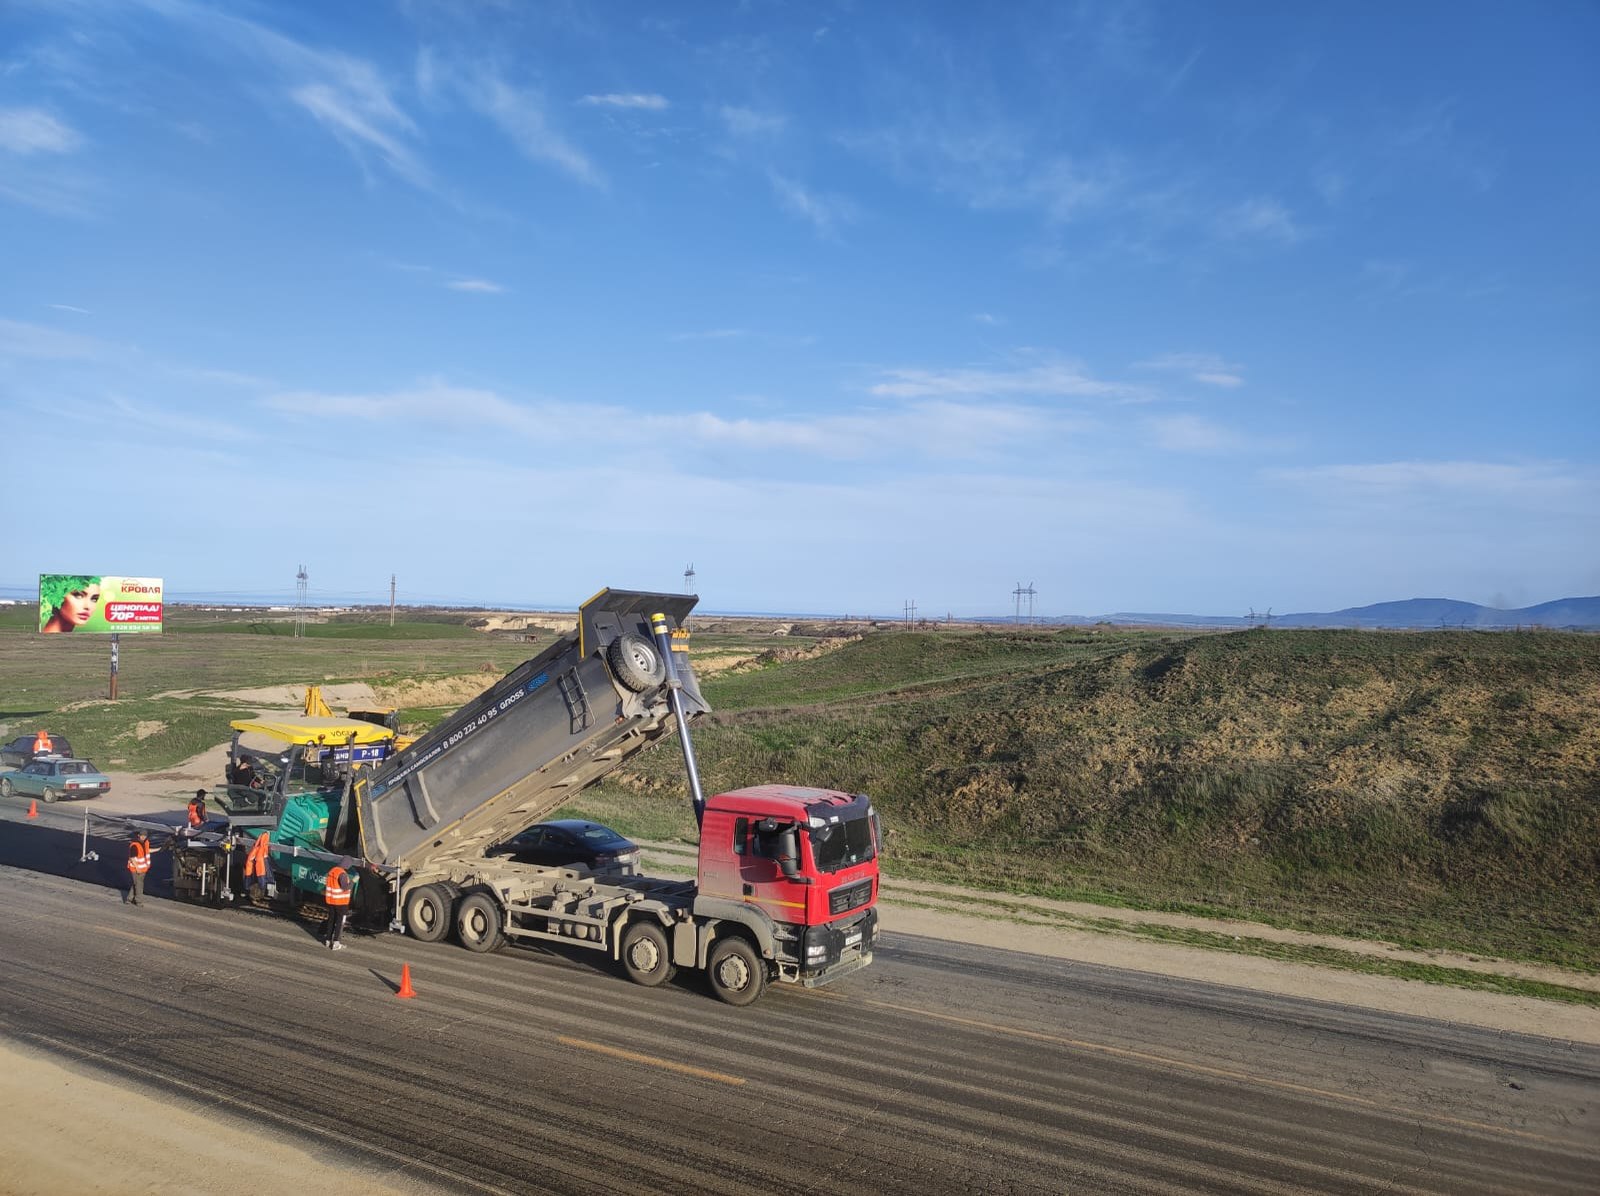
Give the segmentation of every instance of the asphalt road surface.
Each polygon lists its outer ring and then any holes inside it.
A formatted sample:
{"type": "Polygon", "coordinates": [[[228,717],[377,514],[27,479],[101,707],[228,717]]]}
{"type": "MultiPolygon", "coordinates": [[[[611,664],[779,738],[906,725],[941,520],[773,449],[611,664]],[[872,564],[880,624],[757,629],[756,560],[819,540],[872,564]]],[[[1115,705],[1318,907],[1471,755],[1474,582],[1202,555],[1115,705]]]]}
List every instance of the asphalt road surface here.
{"type": "Polygon", "coordinates": [[[313,924],[249,908],[209,909],[165,899],[167,866],[158,854],[145,907],[122,904],[124,846],[102,839],[100,860],[83,863],[68,811],[30,822],[0,820],[0,1035],[95,1067],[129,1084],[196,1098],[355,1165],[405,1170],[419,1184],[471,1192],[896,1193],[1595,1193],[1600,1172],[1600,1049],[902,935],[888,934],[873,966],[822,991],[776,987],[750,1009],[725,1007],[692,975],[654,991],[632,985],[594,951],[513,948],[487,956],[395,935],[353,936],[338,955],[319,946],[313,924]],[[396,998],[402,963],[410,963],[416,999],[396,998]]]}

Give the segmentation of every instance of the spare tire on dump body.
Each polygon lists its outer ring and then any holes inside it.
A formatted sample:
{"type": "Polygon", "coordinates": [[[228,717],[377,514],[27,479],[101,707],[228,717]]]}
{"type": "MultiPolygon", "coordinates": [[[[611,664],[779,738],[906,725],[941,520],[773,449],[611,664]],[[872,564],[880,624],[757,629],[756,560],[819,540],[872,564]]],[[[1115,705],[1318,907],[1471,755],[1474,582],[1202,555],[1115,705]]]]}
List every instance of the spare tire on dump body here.
{"type": "Polygon", "coordinates": [[[665,664],[653,643],[643,636],[630,632],[625,632],[612,641],[607,650],[607,661],[613,673],[622,685],[633,692],[639,693],[660,686],[666,677],[665,664]]]}

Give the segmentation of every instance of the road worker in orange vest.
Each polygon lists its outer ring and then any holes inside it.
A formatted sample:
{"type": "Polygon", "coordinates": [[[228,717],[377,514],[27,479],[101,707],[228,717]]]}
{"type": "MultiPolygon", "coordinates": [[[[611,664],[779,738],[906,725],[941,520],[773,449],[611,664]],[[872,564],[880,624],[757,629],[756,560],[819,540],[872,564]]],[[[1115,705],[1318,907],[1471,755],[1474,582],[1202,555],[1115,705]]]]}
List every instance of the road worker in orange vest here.
{"type": "Polygon", "coordinates": [[[328,912],[328,917],[325,941],[331,950],[343,950],[342,934],[354,888],[354,880],[349,871],[354,863],[351,857],[345,856],[326,875],[324,881],[324,898],[328,912]]]}
{"type": "Polygon", "coordinates": [[[263,832],[253,843],[246,856],[244,869],[247,889],[254,893],[260,893],[270,898],[274,895],[274,886],[268,879],[268,851],[270,847],[269,833],[263,832]]]}
{"type": "Polygon", "coordinates": [[[189,801],[187,809],[187,834],[192,835],[199,831],[207,819],[207,813],[205,801],[207,791],[202,788],[197,790],[195,796],[189,801]]]}
{"type": "Polygon", "coordinates": [[[147,833],[143,830],[137,830],[129,845],[127,866],[131,877],[131,886],[128,904],[140,905],[145,877],[149,870],[151,849],[149,845],[147,833]]]}
{"type": "Polygon", "coordinates": [[[54,750],[53,742],[47,732],[41,728],[37,733],[33,746],[34,755],[52,754],[54,750]]]}

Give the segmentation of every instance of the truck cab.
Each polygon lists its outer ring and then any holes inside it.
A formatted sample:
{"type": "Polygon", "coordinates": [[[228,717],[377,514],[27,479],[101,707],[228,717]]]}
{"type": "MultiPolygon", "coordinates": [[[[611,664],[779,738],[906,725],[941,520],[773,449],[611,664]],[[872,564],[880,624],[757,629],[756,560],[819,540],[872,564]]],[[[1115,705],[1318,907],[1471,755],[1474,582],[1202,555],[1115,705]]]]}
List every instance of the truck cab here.
{"type": "Polygon", "coordinates": [[[707,800],[701,829],[695,914],[741,922],[753,931],[765,956],[770,936],[771,961],[781,978],[810,986],[825,983],[870,962],[877,924],[876,907],[880,837],[879,820],[867,797],[823,789],[769,783],[719,794],[707,800]]]}

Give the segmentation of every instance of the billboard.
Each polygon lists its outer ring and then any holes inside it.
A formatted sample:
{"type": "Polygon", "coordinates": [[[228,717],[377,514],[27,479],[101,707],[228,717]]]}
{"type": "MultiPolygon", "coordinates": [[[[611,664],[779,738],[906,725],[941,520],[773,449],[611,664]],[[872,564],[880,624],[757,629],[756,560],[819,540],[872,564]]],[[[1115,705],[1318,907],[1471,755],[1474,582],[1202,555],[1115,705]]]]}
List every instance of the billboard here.
{"type": "Polygon", "coordinates": [[[44,634],[75,633],[161,633],[163,618],[163,583],[161,579],[97,575],[45,574],[39,578],[39,631],[44,634]]]}

